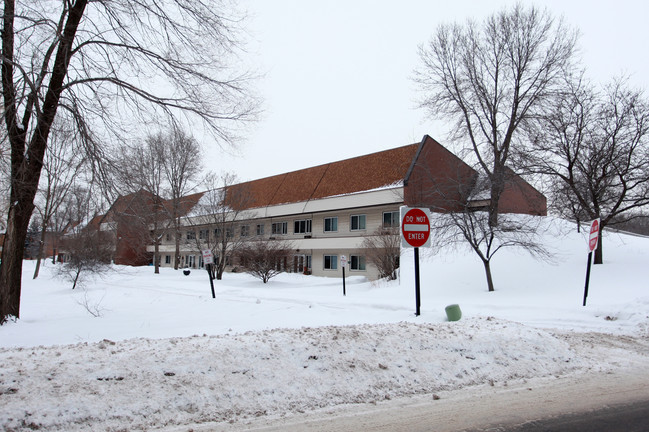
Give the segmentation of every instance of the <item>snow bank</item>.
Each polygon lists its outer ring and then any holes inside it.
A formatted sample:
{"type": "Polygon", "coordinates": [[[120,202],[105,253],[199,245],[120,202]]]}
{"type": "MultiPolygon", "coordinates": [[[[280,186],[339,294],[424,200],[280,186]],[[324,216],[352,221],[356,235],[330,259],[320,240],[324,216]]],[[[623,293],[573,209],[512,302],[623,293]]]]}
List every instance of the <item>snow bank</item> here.
{"type": "Polygon", "coordinates": [[[7,431],[37,429],[57,431],[94,430],[100,425],[103,430],[118,430],[126,424],[130,430],[145,430],[151,427],[210,421],[232,421],[262,415],[281,415],[342,404],[375,402],[401,396],[461,388],[478,384],[503,385],[515,379],[564,375],[593,365],[576,357],[567,344],[548,333],[515,323],[489,318],[477,318],[459,322],[432,325],[407,323],[273,330],[236,334],[155,340],[139,338],[121,342],[105,340],[98,343],[0,351],[0,363],[4,366],[0,375],[0,427],[7,431]]]}

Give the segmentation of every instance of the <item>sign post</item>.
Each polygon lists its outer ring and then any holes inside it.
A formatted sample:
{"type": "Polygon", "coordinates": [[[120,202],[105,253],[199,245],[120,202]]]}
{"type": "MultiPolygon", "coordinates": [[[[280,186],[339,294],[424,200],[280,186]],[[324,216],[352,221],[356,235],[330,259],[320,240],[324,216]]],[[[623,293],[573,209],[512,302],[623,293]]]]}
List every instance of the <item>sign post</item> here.
{"type": "Polygon", "coordinates": [[[343,283],[343,295],[346,296],[345,279],[345,268],[347,263],[347,259],[345,255],[342,255],[341,258],[342,275],[343,283]]]}
{"type": "Polygon", "coordinates": [[[207,270],[211,288],[212,298],[215,298],[215,293],[212,275],[211,268],[213,264],[213,255],[211,250],[209,249],[204,249],[206,250],[202,250],[203,261],[207,270]]]}
{"type": "Polygon", "coordinates": [[[415,291],[416,308],[415,315],[419,317],[421,304],[420,289],[419,266],[419,247],[426,247],[430,246],[430,211],[425,208],[409,208],[404,206],[400,208],[401,222],[401,235],[403,247],[414,247],[415,291]]]}
{"type": "Polygon", "coordinates": [[[599,235],[600,223],[599,217],[591,222],[590,232],[588,242],[588,250],[589,248],[588,259],[586,277],[584,293],[583,302],[583,306],[586,306],[586,304],[588,293],[592,255],[593,251],[597,248],[599,235]]]}

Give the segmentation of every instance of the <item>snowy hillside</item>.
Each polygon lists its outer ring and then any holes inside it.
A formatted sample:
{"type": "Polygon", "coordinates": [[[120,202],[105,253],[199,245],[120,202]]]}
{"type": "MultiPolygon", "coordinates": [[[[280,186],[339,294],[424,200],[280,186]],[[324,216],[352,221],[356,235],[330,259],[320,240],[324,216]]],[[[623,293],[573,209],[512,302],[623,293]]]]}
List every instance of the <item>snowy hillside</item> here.
{"type": "Polygon", "coordinates": [[[422,316],[414,317],[413,254],[404,252],[400,282],[371,282],[348,276],[346,297],[342,295],[342,280],[290,274],[278,276],[265,285],[245,274],[226,274],[223,281],[215,281],[216,299],[212,299],[206,272],[194,270],[189,276],[167,269],[154,276],[152,268],[117,268],[108,276],[75,290],[51,276],[52,264],[46,265],[37,281],[32,280],[33,263],[25,262],[21,320],[0,327],[0,427],[6,430],[99,430],[142,430],[169,425],[206,422],[240,422],[262,415],[279,416],[342,404],[374,402],[414,394],[427,394],[484,384],[497,386],[530,378],[563,376],[623,366],[625,362],[607,360],[617,337],[589,335],[589,355],[584,355],[574,331],[625,335],[625,341],[645,341],[649,333],[649,293],[647,289],[649,238],[614,234],[604,236],[605,264],[593,267],[587,307],[581,306],[587,257],[585,238],[565,222],[553,220],[545,242],[553,249],[554,263],[537,262],[525,254],[505,250],[494,258],[493,268],[496,293],[487,293],[482,264],[467,251],[422,254],[422,316]],[[445,305],[459,303],[464,317],[458,322],[446,322],[445,305]],[[608,341],[595,356],[598,340],[608,341]]]}

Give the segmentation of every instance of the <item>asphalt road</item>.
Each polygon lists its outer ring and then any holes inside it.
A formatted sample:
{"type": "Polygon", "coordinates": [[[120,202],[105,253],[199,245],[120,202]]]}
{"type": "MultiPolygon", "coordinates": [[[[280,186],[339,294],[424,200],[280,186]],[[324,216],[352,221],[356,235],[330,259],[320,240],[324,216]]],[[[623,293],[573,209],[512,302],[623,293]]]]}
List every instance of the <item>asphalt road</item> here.
{"type": "Polygon", "coordinates": [[[617,405],[596,410],[530,421],[516,426],[505,426],[491,425],[487,427],[466,430],[465,432],[581,432],[585,431],[592,432],[644,432],[649,431],[649,399],[628,404],[617,405]]]}
{"type": "Polygon", "coordinates": [[[649,377],[646,359],[637,368],[557,378],[534,379],[502,386],[484,386],[410,397],[377,403],[328,408],[315,412],[271,418],[261,418],[227,424],[219,423],[207,423],[158,429],[166,432],[251,431],[278,432],[282,431],[337,432],[353,431],[374,432],[551,432],[590,431],[623,432],[649,431],[649,377]]]}

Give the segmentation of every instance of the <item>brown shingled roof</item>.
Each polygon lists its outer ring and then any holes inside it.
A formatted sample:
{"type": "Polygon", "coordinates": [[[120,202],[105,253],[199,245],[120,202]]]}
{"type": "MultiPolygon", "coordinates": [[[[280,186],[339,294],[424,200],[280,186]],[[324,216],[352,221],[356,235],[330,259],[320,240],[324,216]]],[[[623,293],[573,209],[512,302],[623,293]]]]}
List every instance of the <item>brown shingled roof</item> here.
{"type": "Polygon", "coordinates": [[[245,208],[255,208],[274,205],[298,202],[376,189],[403,181],[410,166],[416,154],[419,143],[352,158],[234,185],[230,189],[237,192],[244,192],[250,197],[245,208]]]}

